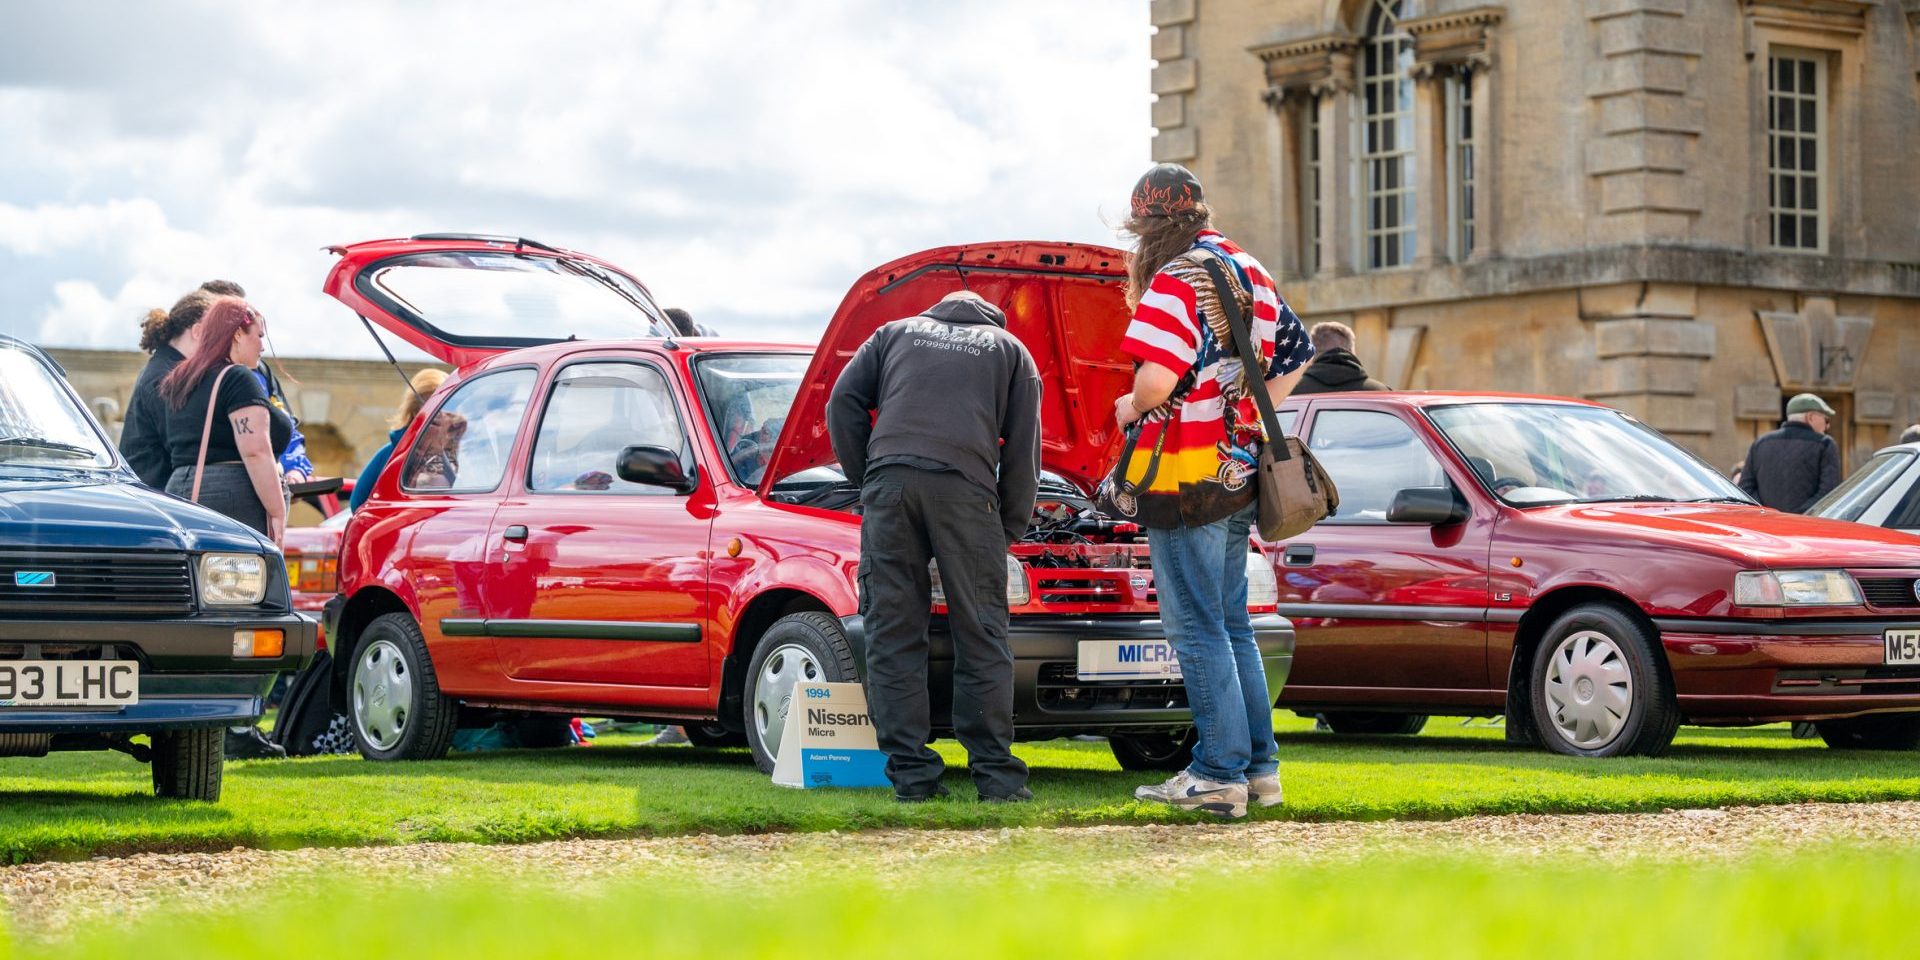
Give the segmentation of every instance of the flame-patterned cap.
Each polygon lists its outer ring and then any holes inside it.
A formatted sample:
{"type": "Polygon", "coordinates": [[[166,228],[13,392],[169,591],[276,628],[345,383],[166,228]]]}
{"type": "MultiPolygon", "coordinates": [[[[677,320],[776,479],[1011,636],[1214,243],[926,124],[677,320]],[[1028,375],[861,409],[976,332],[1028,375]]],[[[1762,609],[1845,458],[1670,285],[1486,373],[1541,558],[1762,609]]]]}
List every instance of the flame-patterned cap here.
{"type": "Polygon", "coordinates": [[[1152,167],[1138,180],[1131,197],[1131,210],[1134,217],[1166,216],[1189,211],[1203,201],[1202,187],[1196,176],[1181,164],[1163,163],[1152,167]]]}

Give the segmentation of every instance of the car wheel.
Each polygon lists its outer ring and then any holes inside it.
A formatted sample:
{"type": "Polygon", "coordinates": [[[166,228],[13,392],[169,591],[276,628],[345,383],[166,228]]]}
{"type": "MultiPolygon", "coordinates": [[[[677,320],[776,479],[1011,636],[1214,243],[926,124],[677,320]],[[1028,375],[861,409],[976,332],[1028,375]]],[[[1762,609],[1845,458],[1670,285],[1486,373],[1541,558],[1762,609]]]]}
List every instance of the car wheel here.
{"type": "Polygon", "coordinates": [[[856,682],[858,678],[852,649],[839,622],[827,613],[808,612],[789,615],[775,622],[760,639],[748,668],[744,701],[746,737],[757,765],[764,774],[773,771],[795,685],[802,682],[856,682]]]}
{"type": "Polygon", "coordinates": [[[1323,712],[1319,716],[1333,733],[1345,735],[1412,735],[1420,733],[1428,721],[1428,715],[1408,713],[1384,713],[1352,711],[1323,712]]]}
{"type": "Polygon", "coordinates": [[[711,748],[735,748],[748,745],[746,733],[730,730],[719,723],[700,725],[688,725],[683,728],[690,742],[695,746],[711,748]]]}
{"type": "Polygon", "coordinates": [[[217,802],[222,792],[224,760],[224,728],[156,732],[151,735],[151,775],[156,797],[217,802]]]}
{"type": "Polygon", "coordinates": [[[571,746],[573,742],[570,718],[554,715],[534,715],[517,718],[513,724],[515,737],[520,747],[532,749],[545,749],[571,746]]]}
{"type": "Polygon", "coordinates": [[[444,757],[452,741],[459,705],[441,694],[425,641],[416,623],[405,613],[389,613],[374,619],[360,636],[348,682],[349,709],[359,750],[366,759],[379,761],[436,759],[444,757]]]}
{"type": "Polygon", "coordinates": [[[1109,746],[1115,758],[1123,770],[1177,772],[1191,765],[1193,750],[1197,742],[1197,731],[1191,728],[1181,735],[1157,734],[1113,734],[1108,737],[1109,746]]]}
{"type": "Polygon", "coordinates": [[[1887,750],[1908,751],[1920,749],[1920,714],[1895,714],[1816,722],[1815,727],[1829,748],[1845,750],[1887,750]]]}
{"type": "Polygon", "coordinates": [[[1673,688],[1651,632],[1622,610],[1609,605],[1589,604],[1569,610],[1552,625],[1536,652],[1530,675],[1533,720],[1543,743],[1555,752],[1577,756],[1663,755],[1670,745],[1681,720],[1673,688]]]}

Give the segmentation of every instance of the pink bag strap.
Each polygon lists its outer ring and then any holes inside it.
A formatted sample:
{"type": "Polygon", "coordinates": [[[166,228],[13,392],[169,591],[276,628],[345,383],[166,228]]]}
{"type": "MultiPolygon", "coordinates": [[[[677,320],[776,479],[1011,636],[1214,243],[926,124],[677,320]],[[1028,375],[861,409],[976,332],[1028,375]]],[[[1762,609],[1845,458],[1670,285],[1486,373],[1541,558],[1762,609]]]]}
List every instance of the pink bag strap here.
{"type": "Polygon", "coordinates": [[[237,365],[229,364],[220,371],[215,380],[209,397],[208,408],[205,420],[196,463],[190,500],[197,503],[203,476],[211,427],[219,398],[219,391],[225,375],[237,365]]]}

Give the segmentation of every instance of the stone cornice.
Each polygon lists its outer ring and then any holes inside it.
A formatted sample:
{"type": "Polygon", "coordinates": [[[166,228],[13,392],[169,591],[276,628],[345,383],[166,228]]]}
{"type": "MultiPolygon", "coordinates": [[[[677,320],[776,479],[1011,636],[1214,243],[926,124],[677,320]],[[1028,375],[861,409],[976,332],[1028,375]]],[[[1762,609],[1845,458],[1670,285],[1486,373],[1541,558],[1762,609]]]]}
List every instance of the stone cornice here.
{"type": "Polygon", "coordinates": [[[1276,103],[1290,92],[1310,92],[1317,94],[1352,88],[1353,56],[1358,41],[1345,30],[1306,38],[1254,46],[1248,49],[1262,60],[1268,85],[1267,102],[1276,103]]]}
{"type": "Polygon", "coordinates": [[[1485,6],[1401,21],[1401,26],[1413,39],[1416,78],[1453,72],[1462,68],[1485,69],[1492,67],[1492,32],[1504,18],[1504,9],[1496,6],[1485,6]]]}
{"type": "Polygon", "coordinates": [[[1505,258],[1433,268],[1376,271],[1337,277],[1288,281],[1282,290],[1299,311],[1314,315],[1464,300],[1499,299],[1517,295],[1621,282],[1660,282],[1846,295],[1881,296],[1920,300],[1920,265],[1851,259],[1664,245],[1636,245],[1520,258],[1505,258]]]}
{"type": "MultiPolygon", "coordinates": [[[[1809,30],[1856,36],[1864,33],[1869,13],[1880,4],[1880,0],[1742,0],[1744,12],[1755,24],[1793,30],[1809,30]]],[[[1907,5],[1910,18],[1915,12],[1910,1],[1907,5]]]]}
{"type": "Polygon", "coordinates": [[[1334,51],[1349,51],[1357,47],[1357,39],[1343,30],[1302,39],[1256,45],[1248,48],[1250,52],[1267,62],[1326,53],[1334,51]]]}

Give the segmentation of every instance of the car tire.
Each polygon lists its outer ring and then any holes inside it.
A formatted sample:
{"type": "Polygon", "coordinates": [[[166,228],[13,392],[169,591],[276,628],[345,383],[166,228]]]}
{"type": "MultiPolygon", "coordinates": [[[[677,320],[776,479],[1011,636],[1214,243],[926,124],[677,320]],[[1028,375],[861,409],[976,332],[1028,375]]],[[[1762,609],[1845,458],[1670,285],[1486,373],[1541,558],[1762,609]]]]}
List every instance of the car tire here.
{"type": "Polygon", "coordinates": [[[1338,711],[1320,713],[1319,717],[1333,733],[1344,735],[1414,735],[1420,733],[1428,721],[1428,715],[1412,713],[1338,711]]]}
{"type": "Polygon", "coordinates": [[[1681,719],[1674,688],[1653,633],[1625,611],[1609,604],[1586,604],[1570,610],[1555,621],[1539,644],[1528,672],[1534,724],[1542,744],[1558,753],[1582,757],[1661,756],[1669,749],[1681,719]]]}
{"type": "Polygon", "coordinates": [[[1111,734],[1108,738],[1110,749],[1123,770],[1145,772],[1177,772],[1191,765],[1194,747],[1197,743],[1197,731],[1190,728],[1183,734],[1177,736],[1163,733],[1127,734],[1111,734]]]}
{"type": "Polygon", "coordinates": [[[744,732],[731,730],[718,723],[699,725],[687,725],[683,727],[690,743],[698,747],[715,748],[735,748],[747,746],[747,736],[744,732]]]}
{"type": "Polygon", "coordinates": [[[151,775],[155,797],[217,803],[222,793],[224,763],[224,728],[156,732],[151,735],[151,775]]]}
{"type": "Polygon", "coordinates": [[[357,640],[347,683],[348,712],[361,755],[375,761],[442,759],[449,749],[459,714],[458,703],[442,695],[422,631],[407,613],[389,613],[373,619],[357,640]]]}
{"type": "Polygon", "coordinates": [[[1829,748],[1841,750],[1882,750],[1909,751],[1920,749],[1920,714],[1897,714],[1893,715],[1874,715],[1815,723],[1816,730],[1829,748]]]}
{"type": "Polygon", "coordinates": [[[520,717],[513,722],[513,730],[519,747],[531,749],[547,749],[571,746],[573,742],[571,718],[555,715],[534,715],[520,717]]]}
{"type": "Polygon", "coordinates": [[[827,613],[807,612],[788,615],[775,622],[759,639],[747,670],[743,695],[744,730],[757,767],[765,774],[773,771],[794,683],[802,682],[857,682],[859,677],[853,652],[839,621],[827,613]]]}

